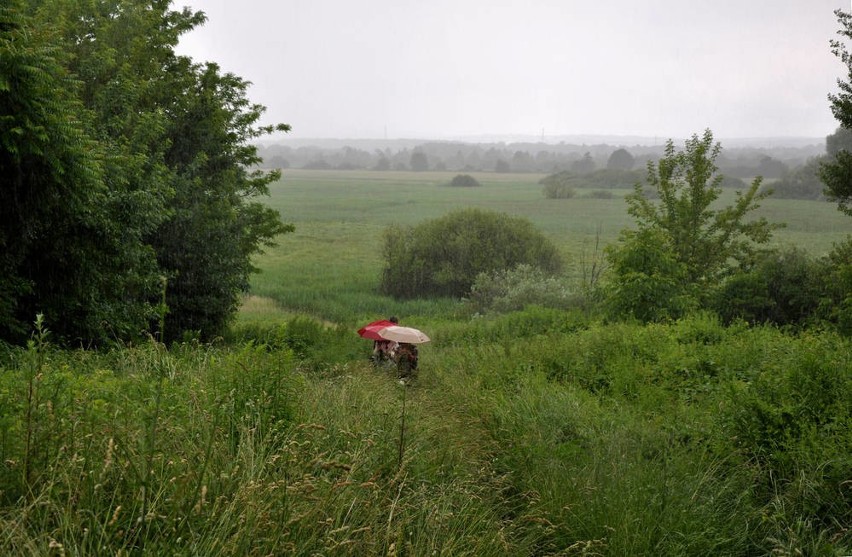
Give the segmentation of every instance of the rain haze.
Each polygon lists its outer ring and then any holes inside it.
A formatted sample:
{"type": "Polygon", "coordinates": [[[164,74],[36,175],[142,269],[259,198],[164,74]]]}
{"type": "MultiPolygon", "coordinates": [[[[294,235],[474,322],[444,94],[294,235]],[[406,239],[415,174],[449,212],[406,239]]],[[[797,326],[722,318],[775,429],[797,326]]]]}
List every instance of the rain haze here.
{"type": "Polygon", "coordinates": [[[184,6],[207,13],[208,23],[184,36],[178,51],[200,61],[211,61],[253,83],[250,99],[267,107],[265,123],[290,123],[293,138],[405,138],[460,139],[479,137],[598,135],[683,138],[710,128],[719,138],[824,137],[836,128],[826,95],[837,91],[837,79],[845,76],[841,62],[831,53],[829,41],[837,37],[836,9],[850,10],[849,0],[718,0],[704,2],[676,0],[612,1],[538,0],[366,0],[358,3],[347,0],[176,0],[175,9],[184,6]]]}

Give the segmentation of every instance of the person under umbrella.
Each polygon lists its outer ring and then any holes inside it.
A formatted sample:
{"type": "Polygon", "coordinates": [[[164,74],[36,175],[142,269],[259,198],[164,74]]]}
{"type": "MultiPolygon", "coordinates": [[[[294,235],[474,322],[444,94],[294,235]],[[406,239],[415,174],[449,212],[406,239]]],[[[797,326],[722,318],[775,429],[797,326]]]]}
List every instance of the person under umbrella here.
{"type": "MultiPolygon", "coordinates": [[[[397,349],[398,343],[389,339],[379,338],[374,340],[373,352],[371,358],[374,363],[379,364],[392,360],[394,352],[397,349]]],[[[392,315],[387,321],[389,323],[394,325],[398,324],[398,318],[392,315]]]]}

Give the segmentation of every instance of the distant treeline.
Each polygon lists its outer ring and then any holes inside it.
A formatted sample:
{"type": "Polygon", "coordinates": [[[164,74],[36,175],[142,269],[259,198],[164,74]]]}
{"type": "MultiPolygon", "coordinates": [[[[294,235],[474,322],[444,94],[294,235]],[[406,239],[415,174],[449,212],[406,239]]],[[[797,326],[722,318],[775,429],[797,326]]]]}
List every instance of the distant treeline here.
{"type": "MultiPolygon", "coordinates": [[[[587,174],[599,169],[644,169],[648,161],[657,161],[663,153],[663,145],[638,145],[584,144],[428,142],[417,143],[410,141],[388,142],[373,142],[353,140],[348,146],[270,144],[258,146],[266,168],[298,168],[311,169],[424,171],[429,170],[440,171],[546,173],[569,171],[578,174],[587,174]]],[[[746,178],[761,175],[768,179],[778,179],[826,151],[823,144],[795,147],[743,147],[727,148],[725,154],[718,162],[721,172],[733,177],[746,178]]]]}
{"type": "MultiPolygon", "coordinates": [[[[427,171],[569,174],[575,177],[587,176],[597,182],[616,173],[621,177],[614,183],[600,183],[597,187],[630,187],[637,175],[641,180],[648,162],[656,162],[663,154],[663,145],[634,145],[629,147],[605,144],[488,143],[392,141],[353,140],[349,146],[338,141],[330,143],[317,140],[317,145],[292,145],[277,143],[257,146],[265,168],[274,169],[292,168],[326,170],[427,171]],[[628,176],[630,184],[621,184],[628,176]]],[[[817,176],[820,164],[842,149],[852,149],[852,141],[849,132],[841,128],[827,138],[826,143],[801,146],[729,147],[717,161],[719,172],[725,176],[723,187],[744,187],[744,181],[761,175],[775,191],[775,197],[809,199],[824,199],[824,186],[817,176]]]]}

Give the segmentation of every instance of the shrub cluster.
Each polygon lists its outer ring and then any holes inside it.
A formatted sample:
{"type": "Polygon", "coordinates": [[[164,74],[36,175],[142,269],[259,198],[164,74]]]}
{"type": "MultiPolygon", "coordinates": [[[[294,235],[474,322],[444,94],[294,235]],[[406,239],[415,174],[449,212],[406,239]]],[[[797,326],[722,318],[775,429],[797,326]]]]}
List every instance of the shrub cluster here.
{"type": "Polygon", "coordinates": [[[461,174],[454,177],[449,184],[452,187],[480,187],[481,183],[477,179],[470,175],[466,174],[461,174]]]}
{"type": "MultiPolygon", "coordinates": [[[[540,538],[541,547],[565,547],[576,542],[580,530],[584,540],[597,540],[600,554],[844,554],[852,543],[852,534],[846,526],[852,517],[852,493],[847,484],[852,458],[850,341],[830,332],[792,336],[773,327],[726,326],[711,313],[702,313],[667,324],[587,324],[572,331],[553,329],[552,322],[539,320],[541,309],[535,308],[509,315],[481,318],[447,332],[456,349],[446,355],[446,377],[455,377],[463,368],[466,386],[473,379],[478,383],[478,408],[495,444],[494,461],[507,473],[515,493],[536,493],[536,498],[515,498],[516,517],[549,525],[540,538]]],[[[470,389],[462,389],[456,396],[471,398],[470,389]]]]}
{"type": "Polygon", "coordinates": [[[565,278],[549,274],[526,263],[513,269],[501,270],[479,274],[471,287],[469,301],[474,310],[480,313],[494,312],[503,313],[522,309],[531,305],[553,308],[566,309],[582,305],[582,296],[574,292],[569,286],[565,278]]]}
{"type": "Polygon", "coordinates": [[[545,197],[549,199],[567,199],[575,196],[575,189],[568,183],[552,183],[545,185],[543,190],[545,197]]]}
{"type": "Polygon", "coordinates": [[[476,277],[481,273],[513,268],[520,264],[527,264],[552,273],[561,269],[562,263],[556,247],[527,220],[499,213],[477,209],[463,209],[410,228],[394,226],[386,230],[384,237],[385,266],[381,283],[381,292],[399,298],[440,296],[461,297],[468,293],[476,277]]]}

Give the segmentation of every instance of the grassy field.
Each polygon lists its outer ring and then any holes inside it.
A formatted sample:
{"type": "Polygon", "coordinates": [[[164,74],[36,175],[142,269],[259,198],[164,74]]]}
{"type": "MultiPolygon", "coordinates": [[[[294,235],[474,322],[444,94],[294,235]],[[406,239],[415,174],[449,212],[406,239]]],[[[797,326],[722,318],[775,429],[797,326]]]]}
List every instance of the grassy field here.
{"type": "MultiPolygon", "coordinates": [[[[583,312],[534,307],[504,315],[469,316],[456,300],[395,301],[375,293],[382,264],[380,237],[389,223],[413,224],[462,206],[485,207],[527,217],[576,262],[589,254],[597,230],[610,243],[628,222],[621,191],[612,199],[544,200],[534,175],[476,175],[484,187],[458,191],[443,186],[453,174],[288,171],[269,200],[297,230],[256,260],[260,269],[227,342],[209,346],[190,341],[169,347],[153,342],[98,352],[55,350],[46,331],[38,329],[28,347],[0,349],[0,555],[57,555],[542,556],[851,555],[852,546],[852,343],[832,330],[787,331],[740,322],[726,327],[712,314],[698,313],[674,322],[647,325],[601,321],[583,312]],[[355,334],[356,325],[391,314],[428,332],[433,341],[422,346],[419,377],[401,385],[392,369],[373,367],[367,360],[371,344],[355,334]]],[[[818,255],[851,231],[848,221],[828,203],[768,201],[762,210],[771,219],[790,223],[776,238],[818,255]]]]}
{"type": "MultiPolygon", "coordinates": [[[[389,224],[413,225],[463,207],[480,207],[527,218],[559,247],[569,264],[567,272],[576,279],[584,262],[589,262],[594,254],[596,237],[599,233],[602,245],[616,241],[620,231],[632,225],[623,197],[629,190],[614,190],[612,199],[590,199],[586,190],[578,190],[576,198],[556,200],[544,198],[539,182],[543,175],[475,173],[481,188],[452,188],[446,186],[455,174],[448,172],[398,172],[286,170],[283,179],[271,187],[270,205],[281,213],[283,220],[296,224],[296,232],[280,238],[279,244],[256,260],[263,272],[253,278],[252,293],[276,301],[280,306],[348,325],[375,315],[444,315],[451,311],[452,304],[399,303],[376,294],[382,266],[382,233],[389,224]]],[[[769,200],[764,201],[758,215],[787,226],[775,233],[774,246],[795,245],[816,256],[828,252],[833,244],[852,233],[852,222],[830,203],[792,200],[769,200]]],[[[724,191],[723,201],[729,201],[733,193],[724,191]]]]}

